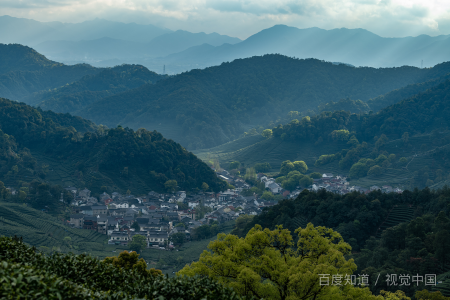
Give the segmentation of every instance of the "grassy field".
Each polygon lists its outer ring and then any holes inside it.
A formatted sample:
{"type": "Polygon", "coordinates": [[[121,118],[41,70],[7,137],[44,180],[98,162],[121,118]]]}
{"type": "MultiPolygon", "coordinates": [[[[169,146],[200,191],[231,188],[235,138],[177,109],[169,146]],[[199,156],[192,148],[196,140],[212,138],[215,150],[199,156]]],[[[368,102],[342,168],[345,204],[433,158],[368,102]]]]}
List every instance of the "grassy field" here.
{"type": "MultiPolygon", "coordinates": [[[[124,246],[108,245],[108,236],[89,230],[71,228],[62,224],[62,221],[48,214],[20,204],[16,204],[0,202],[0,236],[15,236],[22,237],[27,244],[34,246],[43,251],[60,251],[66,253],[71,252],[75,254],[88,253],[101,259],[110,256],[116,256],[121,252],[129,249],[124,246]],[[65,242],[64,237],[70,237],[70,242],[65,242]]],[[[186,264],[198,259],[203,251],[207,249],[209,242],[217,238],[214,237],[200,241],[187,242],[179,251],[169,251],[157,249],[144,249],[140,255],[150,264],[148,266],[162,268],[165,273],[170,274],[179,270],[186,264]]],[[[230,221],[220,225],[220,231],[228,233],[233,229],[234,221],[230,221]]]]}

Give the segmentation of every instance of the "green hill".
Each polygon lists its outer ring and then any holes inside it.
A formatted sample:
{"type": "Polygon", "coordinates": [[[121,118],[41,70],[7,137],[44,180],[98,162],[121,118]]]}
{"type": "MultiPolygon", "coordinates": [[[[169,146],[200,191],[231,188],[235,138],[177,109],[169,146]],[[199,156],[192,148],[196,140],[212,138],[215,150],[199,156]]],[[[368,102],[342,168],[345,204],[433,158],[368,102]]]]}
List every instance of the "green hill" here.
{"type": "Polygon", "coordinates": [[[76,130],[74,126],[88,125],[93,124],[76,117],[52,113],[41,113],[42,111],[23,104],[0,98],[0,124],[2,139],[8,142],[3,145],[1,161],[2,172],[0,179],[9,185],[20,187],[21,182],[30,182],[34,179],[45,179],[54,184],[85,186],[97,193],[102,186],[123,191],[131,190],[136,193],[145,193],[150,190],[161,191],[167,190],[165,184],[168,180],[176,180],[176,185],[183,190],[199,189],[205,181],[213,191],[224,190],[226,183],[218,179],[211,169],[194,155],[173,141],[166,139],[156,131],[150,132],[143,129],[136,131],[126,128],[105,129],[97,126],[95,132],[85,132],[76,130]],[[57,122],[64,121],[64,127],[57,122]]]}
{"type": "Polygon", "coordinates": [[[169,138],[173,138],[190,149],[209,148],[235,139],[249,127],[267,124],[285,115],[290,111],[304,111],[315,108],[319,105],[344,98],[358,99],[365,101],[409,84],[421,82],[447,74],[450,70],[450,64],[446,63],[430,69],[421,69],[409,67],[377,69],[369,68],[356,68],[344,65],[338,65],[313,59],[300,60],[278,55],[267,55],[238,60],[202,70],[195,70],[177,75],[153,85],[145,85],[136,89],[103,99],[80,111],[80,115],[97,123],[113,127],[119,124],[133,128],[157,129],[169,138]],[[170,131],[165,130],[170,127],[170,131]]]}
{"type": "Polygon", "coordinates": [[[0,236],[15,236],[22,237],[24,242],[46,251],[56,250],[68,253],[68,252],[81,253],[88,252],[95,256],[105,257],[107,247],[111,251],[116,248],[107,245],[107,236],[91,230],[75,229],[64,225],[62,220],[41,211],[19,204],[0,202],[0,236]],[[65,237],[69,237],[70,239],[63,240],[65,237]]]}
{"type": "Polygon", "coordinates": [[[95,68],[87,64],[67,65],[49,60],[31,48],[17,44],[0,44],[0,97],[22,101],[32,105],[38,105],[45,109],[49,109],[59,112],[73,112],[98,100],[124,91],[138,87],[146,83],[153,83],[164,77],[150,71],[144,67],[136,65],[123,65],[112,68],[95,68]]]}
{"type": "Polygon", "coordinates": [[[31,105],[38,106],[45,110],[51,110],[56,112],[69,113],[73,113],[103,98],[138,87],[144,84],[156,82],[164,77],[150,71],[144,67],[137,65],[123,65],[112,68],[105,69],[94,75],[88,75],[68,85],[49,91],[45,91],[37,92],[23,99],[23,102],[31,105]]]}
{"type": "Polygon", "coordinates": [[[259,135],[247,136],[213,148],[194,151],[200,158],[206,161],[217,159],[225,168],[231,161],[239,161],[247,167],[260,163],[269,162],[273,171],[277,171],[284,160],[302,160],[306,162],[310,171],[329,172],[351,176],[351,184],[367,187],[374,185],[391,185],[409,188],[430,186],[447,179],[450,173],[449,155],[450,151],[450,132],[446,129],[449,125],[447,116],[450,110],[448,96],[450,92],[450,79],[427,90],[388,107],[375,114],[371,113],[354,114],[342,111],[326,112],[272,128],[273,138],[266,139],[259,135]],[[334,155],[335,158],[322,163],[315,163],[323,155],[334,155]],[[374,165],[380,165],[378,171],[370,175],[368,171],[374,165]],[[351,170],[354,165],[361,168],[361,172],[356,173],[351,170]],[[393,155],[389,161],[383,162],[391,155],[393,155]],[[381,161],[375,161],[378,157],[381,161]]]}
{"type": "Polygon", "coordinates": [[[42,55],[28,47],[16,44],[0,44],[0,97],[3,97],[15,100],[19,100],[37,91],[52,89],[71,83],[87,75],[94,75],[101,70],[86,64],[81,64],[70,66],[48,60],[42,55]]]}
{"type": "Polygon", "coordinates": [[[38,71],[44,69],[44,68],[59,67],[63,66],[63,64],[59,63],[49,60],[43,55],[39,54],[38,52],[31,48],[17,44],[10,44],[8,45],[0,43],[0,74],[4,74],[13,71],[38,71]]]}

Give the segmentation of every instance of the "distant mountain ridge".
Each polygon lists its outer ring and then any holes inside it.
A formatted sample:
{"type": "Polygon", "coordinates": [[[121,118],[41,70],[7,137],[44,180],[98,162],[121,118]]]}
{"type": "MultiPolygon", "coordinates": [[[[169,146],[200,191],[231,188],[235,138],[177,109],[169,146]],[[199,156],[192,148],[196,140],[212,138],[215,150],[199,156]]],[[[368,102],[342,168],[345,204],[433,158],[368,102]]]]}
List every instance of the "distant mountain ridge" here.
{"type": "Polygon", "coordinates": [[[234,44],[240,42],[240,39],[222,35],[215,33],[208,34],[202,33],[192,33],[185,31],[179,30],[174,32],[164,34],[156,37],[148,43],[129,41],[107,37],[93,40],[69,41],[62,40],[54,41],[46,41],[35,46],[36,50],[51,58],[60,61],[75,60],[97,60],[120,59],[124,60],[150,58],[154,58],[171,54],[186,50],[191,47],[206,43],[212,46],[219,46],[225,43],[234,44]]]}
{"type": "Polygon", "coordinates": [[[444,35],[433,37],[422,35],[416,37],[394,38],[384,38],[363,29],[348,29],[344,28],[329,30],[314,28],[300,29],[283,25],[277,25],[261,31],[251,36],[242,42],[234,45],[224,45],[216,47],[197,55],[189,49],[166,58],[165,63],[172,64],[183,63],[198,64],[202,67],[206,67],[219,64],[224,61],[231,61],[235,59],[267,54],[276,53],[299,58],[314,58],[333,62],[337,61],[358,66],[383,67],[396,67],[404,65],[416,66],[420,67],[423,59],[425,68],[450,60],[450,54],[447,50],[450,45],[450,37],[444,35]]]}
{"type": "MultiPolygon", "coordinates": [[[[191,47],[207,43],[213,46],[219,46],[225,43],[234,44],[242,41],[237,38],[213,33],[207,34],[203,32],[193,33],[182,30],[174,31],[151,25],[141,25],[133,23],[128,24],[97,19],[80,23],[42,22],[26,19],[7,16],[0,16],[0,23],[0,43],[10,44],[15,43],[30,46],[48,58],[67,64],[86,63],[99,67],[111,67],[125,63],[130,64],[144,64],[151,67],[150,60],[186,50],[191,47]]],[[[160,73],[162,68],[157,68],[160,73]]]]}
{"type": "Polygon", "coordinates": [[[31,48],[17,44],[4,45],[0,43],[0,96],[17,101],[23,101],[33,106],[44,100],[54,103],[52,109],[58,112],[72,112],[91,103],[104,97],[135,88],[148,83],[154,83],[166,77],[155,73],[142,66],[136,65],[123,65],[112,68],[95,68],[86,64],[80,64],[69,66],[49,60],[31,48]],[[65,99],[60,101],[61,97],[65,99]]]}
{"type": "Polygon", "coordinates": [[[69,66],[49,60],[31,48],[17,44],[9,44],[11,45],[0,44],[0,97],[4,97],[15,100],[19,100],[37,91],[52,89],[75,81],[86,75],[92,75],[102,71],[87,64],[81,64],[69,66]]]}
{"type": "Polygon", "coordinates": [[[356,66],[383,67],[399,67],[405,65],[420,67],[430,67],[446,61],[450,61],[450,37],[446,35],[436,36],[420,35],[415,37],[393,38],[385,38],[361,28],[355,29],[340,28],[329,30],[320,29],[316,27],[301,29],[284,25],[276,25],[256,33],[244,40],[214,33],[192,33],[181,30],[173,31],[150,25],[127,24],[97,19],[76,24],[69,24],[57,22],[42,23],[32,20],[2,16],[0,20],[0,28],[8,28],[0,33],[0,42],[30,45],[49,58],[66,64],[87,63],[99,67],[111,67],[122,64],[139,64],[159,73],[165,69],[168,74],[175,74],[194,69],[204,68],[239,59],[268,54],[280,54],[297,58],[312,58],[356,66]]]}
{"type": "Polygon", "coordinates": [[[45,22],[41,22],[29,19],[12,17],[5,15],[0,17],[0,43],[20,43],[26,45],[34,46],[45,41],[66,40],[72,41],[87,40],[93,40],[105,37],[135,42],[149,42],[155,37],[163,34],[172,32],[171,30],[151,25],[142,25],[134,23],[125,23],[96,19],[79,23],[45,22]]]}

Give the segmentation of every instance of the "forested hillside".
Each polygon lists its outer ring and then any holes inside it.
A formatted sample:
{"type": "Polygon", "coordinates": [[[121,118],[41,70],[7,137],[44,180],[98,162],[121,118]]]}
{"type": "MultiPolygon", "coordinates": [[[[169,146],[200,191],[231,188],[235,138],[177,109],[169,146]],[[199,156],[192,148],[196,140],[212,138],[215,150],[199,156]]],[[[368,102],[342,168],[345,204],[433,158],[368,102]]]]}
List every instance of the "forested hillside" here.
{"type": "Polygon", "coordinates": [[[111,127],[120,124],[134,128],[142,127],[157,130],[181,143],[190,149],[206,148],[223,143],[236,138],[249,126],[262,125],[285,115],[290,111],[302,111],[315,108],[319,105],[344,98],[359,99],[365,101],[412,83],[421,82],[447,74],[450,70],[450,64],[443,64],[431,69],[421,69],[409,67],[379,69],[367,68],[355,68],[341,64],[337,65],[313,59],[301,60],[278,55],[267,55],[239,60],[202,70],[195,70],[178,75],[153,85],[146,85],[131,91],[103,99],[80,111],[81,116],[111,127]]]}
{"type": "Polygon", "coordinates": [[[92,75],[100,72],[100,69],[95,68],[85,64],[81,64],[69,66],[49,60],[31,48],[17,44],[0,44],[0,97],[3,97],[15,100],[20,100],[34,92],[51,89],[65,85],[81,78],[86,75],[92,75]]]}
{"type": "Polygon", "coordinates": [[[72,116],[43,112],[22,103],[18,103],[5,99],[0,99],[0,127],[4,142],[2,147],[1,180],[11,186],[21,187],[22,183],[37,179],[65,185],[74,184],[87,187],[98,193],[102,189],[114,188],[124,191],[128,189],[137,193],[144,193],[150,190],[163,191],[167,188],[166,181],[175,180],[175,185],[184,190],[199,189],[204,181],[215,191],[224,190],[226,183],[218,179],[208,166],[178,144],[171,140],[167,140],[159,133],[155,131],[151,132],[143,129],[136,131],[121,127],[110,129],[102,127],[93,127],[91,123],[72,116]],[[82,131],[95,128],[94,132],[82,131]],[[63,126],[57,122],[63,122],[63,126]],[[75,126],[82,130],[76,130],[75,126]]]}
{"type": "MultiPolygon", "coordinates": [[[[287,124],[278,126],[270,130],[273,136],[264,138],[255,131],[248,136],[217,147],[195,152],[203,160],[218,160],[224,165],[237,160],[248,168],[262,162],[270,163],[272,172],[279,171],[281,163],[288,159],[293,161],[300,160],[307,162],[310,172],[331,172],[349,177],[351,184],[368,188],[373,185],[385,185],[400,186],[406,189],[422,188],[433,185],[450,178],[450,137],[448,117],[449,109],[450,80],[446,80],[438,85],[375,113],[352,113],[343,111],[323,112],[317,115],[293,120],[287,124]]],[[[340,101],[340,105],[356,103],[355,101],[346,100],[340,101]]]]}
{"type": "Polygon", "coordinates": [[[147,84],[154,83],[165,77],[148,70],[147,68],[137,65],[123,65],[105,69],[94,75],[88,75],[70,84],[53,90],[36,92],[29,96],[22,99],[25,103],[35,106],[38,106],[45,110],[51,109],[52,111],[66,113],[76,113],[76,111],[89,105],[103,98],[147,84]]]}
{"type": "MultiPolygon", "coordinates": [[[[411,191],[404,191],[403,194],[372,192],[367,195],[356,192],[344,195],[340,195],[323,190],[316,193],[305,190],[294,200],[285,200],[270,208],[266,208],[261,215],[255,216],[247,225],[244,234],[256,224],[260,224],[264,228],[274,229],[279,224],[293,232],[299,227],[305,228],[307,223],[311,222],[316,226],[323,226],[337,230],[352,247],[353,257],[358,266],[357,274],[368,274],[375,277],[380,274],[381,284],[370,286],[371,290],[377,293],[381,290],[393,291],[400,288],[412,297],[415,289],[414,285],[406,286],[387,286],[384,280],[387,274],[441,274],[448,271],[448,255],[450,248],[448,241],[450,228],[449,209],[450,189],[446,188],[433,192],[428,189],[411,191]]],[[[436,289],[448,296],[447,282],[443,285],[438,285],[436,289]]]]}

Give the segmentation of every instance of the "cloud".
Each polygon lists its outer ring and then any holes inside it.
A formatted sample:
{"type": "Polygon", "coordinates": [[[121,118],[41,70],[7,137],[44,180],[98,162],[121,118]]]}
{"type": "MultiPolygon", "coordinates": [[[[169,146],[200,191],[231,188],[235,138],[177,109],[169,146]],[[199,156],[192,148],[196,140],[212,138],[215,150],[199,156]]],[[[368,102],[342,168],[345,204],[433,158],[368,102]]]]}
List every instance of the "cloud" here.
{"type": "Polygon", "coordinates": [[[80,2],[80,1],[58,0],[35,0],[31,1],[27,0],[2,0],[0,4],[0,8],[9,8],[26,9],[30,9],[43,8],[43,9],[51,7],[57,7],[68,6],[73,5],[74,2],[80,2]]]}
{"type": "Polygon", "coordinates": [[[80,22],[98,17],[115,21],[153,24],[176,30],[181,29],[197,32],[217,32],[243,38],[276,24],[284,24],[301,28],[318,27],[329,29],[345,27],[350,28],[364,28],[382,36],[398,36],[428,34],[432,35],[450,34],[450,27],[448,19],[450,15],[450,1],[440,0],[355,0],[189,0],[0,0],[0,9],[3,13],[18,17],[30,18],[42,21],[80,22]]]}

